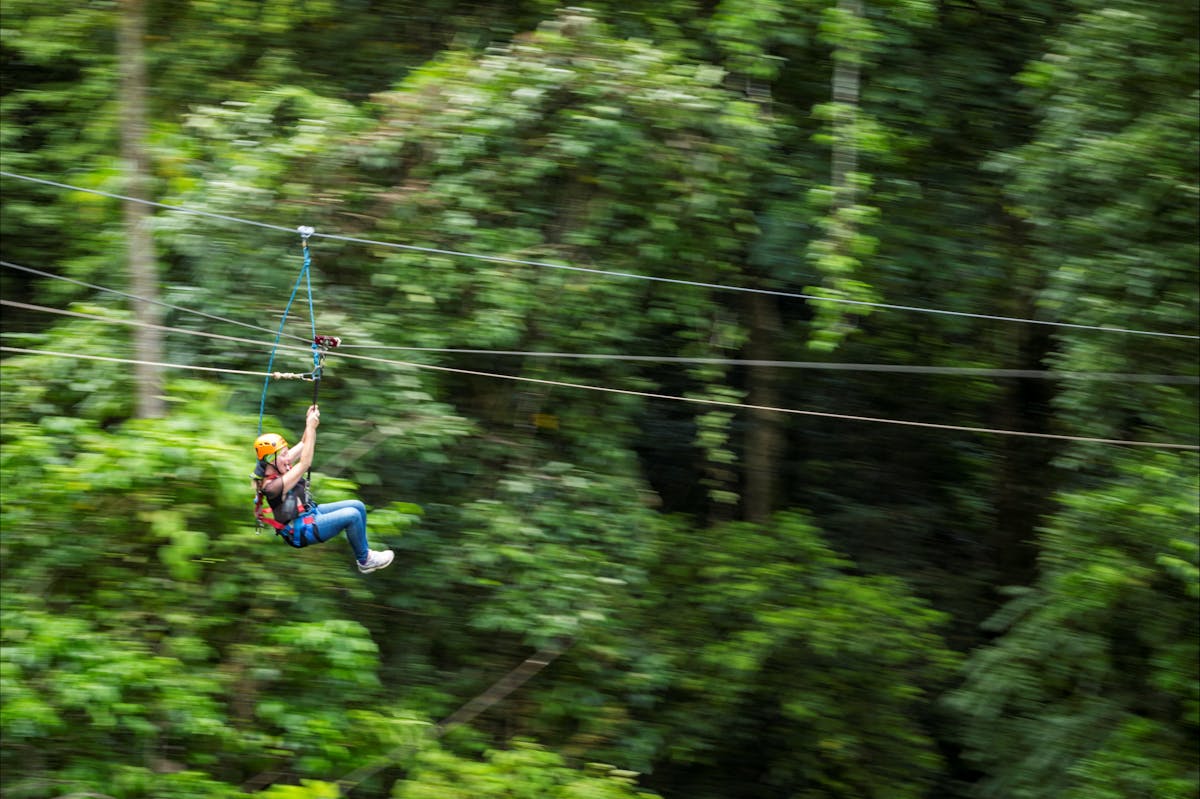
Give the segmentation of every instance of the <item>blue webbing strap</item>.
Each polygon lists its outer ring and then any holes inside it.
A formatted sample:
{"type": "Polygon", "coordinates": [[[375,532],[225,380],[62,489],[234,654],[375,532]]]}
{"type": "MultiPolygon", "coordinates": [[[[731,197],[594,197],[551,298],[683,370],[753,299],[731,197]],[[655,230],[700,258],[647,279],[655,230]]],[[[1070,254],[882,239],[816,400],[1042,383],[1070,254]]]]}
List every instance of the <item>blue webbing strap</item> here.
{"type": "Polygon", "coordinates": [[[307,287],[310,316],[314,370],[313,374],[315,379],[320,379],[320,362],[315,323],[315,317],[311,285],[310,268],[311,258],[308,243],[308,238],[313,229],[301,227],[300,231],[302,236],[304,260],[302,271],[306,281],[307,287]]]}
{"type": "Polygon", "coordinates": [[[265,403],[272,372],[273,363],[291,304],[294,300],[302,279],[306,282],[314,342],[313,346],[314,374],[318,364],[319,360],[315,329],[315,317],[313,313],[313,305],[311,283],[309,276],[311,257],[308,245],[308,236],[312,233],[312,228],[301,228],[304,262],[285,308],[268,363],[260,405],[260,412],[258,426],[258,434],[262,435],[265,410],[265,403]]]}

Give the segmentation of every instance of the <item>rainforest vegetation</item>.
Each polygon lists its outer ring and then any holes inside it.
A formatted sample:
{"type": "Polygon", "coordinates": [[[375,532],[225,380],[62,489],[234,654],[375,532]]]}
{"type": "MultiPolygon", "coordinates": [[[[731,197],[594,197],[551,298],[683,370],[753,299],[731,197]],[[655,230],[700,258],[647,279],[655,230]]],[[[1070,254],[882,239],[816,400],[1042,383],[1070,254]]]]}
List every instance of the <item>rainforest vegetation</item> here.
{"type": "Polygon", "coordinates": [[[0,588],[0,793],[11,799],[212,799],[256,794],[268,799],[1194,799],[1200,791],[1200,412],[1200,3],[1190,0],[600,0],[576,9],[538,0],[5,0],[0,25],[0,291],[0,588]],[[312,480],[317,500],[363,499],[373,546],[396,552],[391,568],[360,576],[344,537],[296,550],[253,524],[252,444],[260,425],[297,441],[315,382],[266,376],[311,371],[317,357],[322,418],[312,480]],[[313,226],[306,273],[299,226],[313,226]],[[342,343],[313,351],[312,330],[342,343]]]}

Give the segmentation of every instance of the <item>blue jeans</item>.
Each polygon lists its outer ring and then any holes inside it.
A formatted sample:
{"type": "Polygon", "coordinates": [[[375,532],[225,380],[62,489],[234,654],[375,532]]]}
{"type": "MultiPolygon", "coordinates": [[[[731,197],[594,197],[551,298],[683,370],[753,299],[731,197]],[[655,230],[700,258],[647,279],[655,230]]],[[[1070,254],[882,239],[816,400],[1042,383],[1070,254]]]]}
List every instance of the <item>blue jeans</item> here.
{"type": "Polygon", "coordinates": [[[354,499],[318,504],[315,510],[315,522],[317,529],[316,543],[322,543],[332,538],[344,530],[357,560],[361,562],[367,558],[369,550],[367,538],[367,514],[365,506],[361,501],[354,499]]]}

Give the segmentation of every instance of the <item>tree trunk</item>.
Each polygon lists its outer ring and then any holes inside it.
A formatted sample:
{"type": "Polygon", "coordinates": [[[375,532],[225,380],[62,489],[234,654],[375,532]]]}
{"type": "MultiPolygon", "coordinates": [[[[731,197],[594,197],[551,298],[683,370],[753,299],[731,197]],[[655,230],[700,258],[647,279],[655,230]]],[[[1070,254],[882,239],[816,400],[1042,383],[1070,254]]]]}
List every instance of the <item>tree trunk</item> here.
{"type": "MultiPolygon", "coordinates": [[[[120,0],[118,55],[121,67],[120,94],[119,98],[121,151],[126,173],[125,194],[135,199],[145,199],[148,192],[148,160],[145,147],[146,117],[146,74],[144,44],[145,17],[143,0],[120,0]]],[[[126,201],[124,207],[130,292],[142,299],[133,301],[136,321],[153,325],[160,322],[159,306],[148,300],[157,300],[158,291],[149,208],[145,203],[126,201]]],[[[161,386],[161,369],[145,362],[161,362],[163,350],[160,331],[138,325],[133,332],[135,357],[140,363],[135,368],[137,400],[136,413],[139,418],[152,418],[164,415],[165,407],[161,386]]]]}
{"type": "MultiPolygon", "coordinates": [[[[745,455],[744,518],[757,524],[766,522],[775,507],[780,457],[783,450],[782,414],[773,411],[753,410],[748,412],[745,439],[745,455]]],[[[781,333],[781,323],[774,299],[763,294],[747,295],[749,334],[745,352],[750,360],[778,360],[775,344],[781,333]]],[[[748,373],[748,404],[779,408],[778,369],[766,366],[750,366],[748,373]]]]}

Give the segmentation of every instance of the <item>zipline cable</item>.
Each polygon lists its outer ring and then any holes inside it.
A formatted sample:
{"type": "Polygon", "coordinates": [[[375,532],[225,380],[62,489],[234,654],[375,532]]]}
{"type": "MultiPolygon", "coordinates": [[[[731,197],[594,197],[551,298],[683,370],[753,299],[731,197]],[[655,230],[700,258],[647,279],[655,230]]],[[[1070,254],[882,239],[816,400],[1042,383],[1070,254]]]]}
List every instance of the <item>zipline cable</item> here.
{"type": "MultiPolygon", "coordinates": [[[[370,349],[410,351],[435,354],[473,354],[495,356],[541,357],[571,360],[636,361],[634,362],[722,365],[779,368],[980,377],[1017,378],[1191,385],[1200,385],[1200,377],[1168,374],[1066,372],[975,367],[946,367],[919,365],[788,361],[667,356],[642,356],[638,355],[497,350],[359,345],[355,347],[341,345],[341,349],[370,349]]],[[[155,324],[133,319],[117,318],[9,300],[0,299],[0,306],[92,320],[108,324],[134,326],[267,348],[275,345],[257,340],[183,328],[155,324]]],[[[299,347],[279,345],[285,351],[300,352],[308,350],[299,347]]],[[[176,307],[183,312],[189,309],[176,307]]]]}
{"type": "Polygon", "coordinates": [[[1109,326],[1091,325],[941,309],[907,305],[828,297],[805,293],[722,284],[547,262],[412,245],[407,245],[333,234],[323,234],[323,238],[351,243],[395,248],[454,257],[462,257],[509,265],[529,266],[621,278],[634,279],[667,284],[714,290],[835,304],[993,321],[1030,324],[1063,328],[1159,337],[1200,340],[1200,335],[1161,332],[1109,326]]]}
{"type": "MultiPolygon", "coordinates": [[[[363,356],[342,354],[341,357],[405,367],[563,388],[583,390],[733,409],[753,410],[839,420],[886,424],[919,428],[1087,443],[1179,450],[1200,451],[1200,445],[1165,442],[1143,441],[1067,435],[895,419],[766,406],[731,401],[672,395],[519,376],[501,374],[363,356]]],[[[106,361],[240,374],[264,375],[269,373],[140,361],[138,360],[4,346],[0,346],[0,352],[35,354],[106,361]]]]}
{"type": "MultiPolygon", "coordinates": [[[[819,302],[1003,322],[1031,324],[1063,328],[1193,340],[1200,340],[1200,335],[1161,332],[1109,326],[1081,324],[921,307],[916,306],[827,297],[803,293],[719,284],[548,262],[389,242],[357,237],[323,233],[313,235],[330,240],[512,265],[528,266],[710,289],[819,302]]],[[[236,217],[171,205],[0,170],[0,176],[137,203],[142,203],[166,210],[280,231],[292,232],[290,228],[236,217]]]]}

